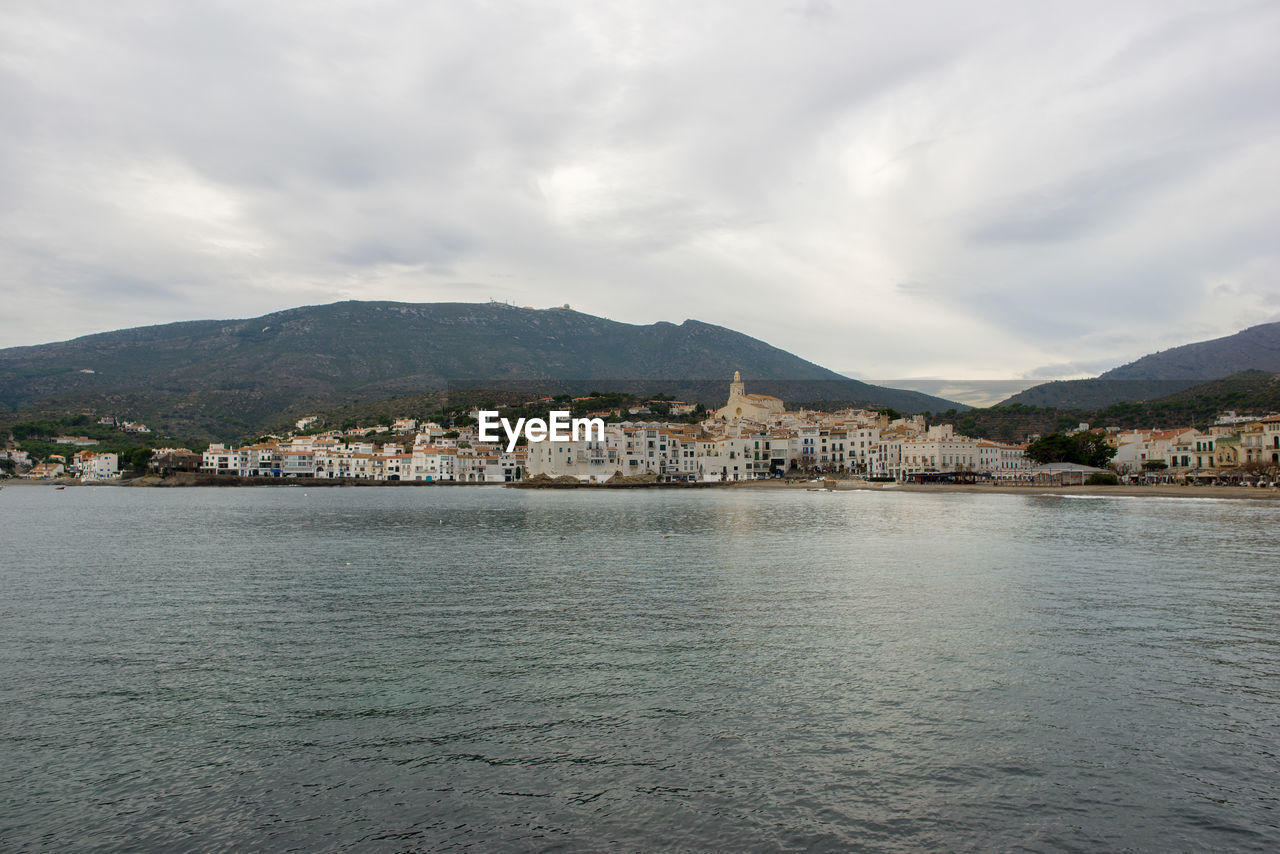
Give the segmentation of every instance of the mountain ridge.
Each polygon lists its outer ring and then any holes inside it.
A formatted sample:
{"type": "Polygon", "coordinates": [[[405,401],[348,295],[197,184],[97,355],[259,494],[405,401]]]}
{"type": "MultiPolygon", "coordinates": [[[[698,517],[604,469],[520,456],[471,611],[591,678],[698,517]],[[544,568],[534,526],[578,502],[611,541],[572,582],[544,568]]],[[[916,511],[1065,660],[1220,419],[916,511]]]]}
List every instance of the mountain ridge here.
{"type": "Polygon", "coordinates": [[[1102,373],[1098,379],[1125,380],[1189,380],[1200,382],[1218,379],[1246,370],[1280,371],[1280,321],[1251,326],[1231,335],[1178,346],[1151,354],[1102,373]]]}
{"type": "Polygon", "coordinates": [[[215,435],[253,431],[289,412],[429,390],[522,383],[562,391],[585,390],[593,384],[631,387],[662,383],[665,391],[682,391],[709,405],[722,398],[733,372],[740,369],[753,390],[797,400],[848,400],[914,412],[968,407],[924,394],[875,386],[849,378],[739,332],[694,319],[635,326],[566,309],[526,309],[499,303],[414,303],[345,301],[283,310],[251,318],[187,321],[96,333],[65,341],[0,350],[0,407],[13,411],[37,406],[103,408],[215,435]]]}
{"type": "Polygon", "coordinates": [[[1100,408],[1119,402],[1153,400],[1174,394],[1197,385],[1252,370],[1280,373],[1280,321],[1254,325],[1231,335],[1183,345],[1150,354],[1107,371],[1092,379],[1055,381],[1031,387],[1000,402],[997,406],[1006,406],[1014,403],[1040,407],[1077,408],[1100,408]]]}

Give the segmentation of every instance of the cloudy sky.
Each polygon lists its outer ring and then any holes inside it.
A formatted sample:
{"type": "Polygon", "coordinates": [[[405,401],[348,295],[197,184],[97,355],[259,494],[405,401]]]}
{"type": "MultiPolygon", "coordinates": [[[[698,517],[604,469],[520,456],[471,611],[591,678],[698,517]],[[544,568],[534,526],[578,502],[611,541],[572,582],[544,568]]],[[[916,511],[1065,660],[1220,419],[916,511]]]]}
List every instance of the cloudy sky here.
{"type": "Polygon", "coordinates": [[[293,306],[351,299],[486,301],[573,308],[633,323],[694,318],[731,327],[858,377],[1047,378],[1091,374],[1160,348],[1230,333],[1280,315],[1280,3],[1223,0],[940,2],[365,2],[61,2],[4,3],[0,62],[0,347],[33,344],[109,329],[187,319],[246,317],[293,306]]]}

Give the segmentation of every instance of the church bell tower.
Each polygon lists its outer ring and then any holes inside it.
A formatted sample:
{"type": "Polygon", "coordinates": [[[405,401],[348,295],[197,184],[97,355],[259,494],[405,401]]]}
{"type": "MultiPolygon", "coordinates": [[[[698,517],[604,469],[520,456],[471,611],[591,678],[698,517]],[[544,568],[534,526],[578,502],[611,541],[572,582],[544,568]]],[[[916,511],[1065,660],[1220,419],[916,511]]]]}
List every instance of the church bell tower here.
{"type": "Polygon", "coordinates": [[[735,371],[734,377],[729,390],[730,399],[743,396],[745,395],[744,386],[739,371],[735,371]]]}

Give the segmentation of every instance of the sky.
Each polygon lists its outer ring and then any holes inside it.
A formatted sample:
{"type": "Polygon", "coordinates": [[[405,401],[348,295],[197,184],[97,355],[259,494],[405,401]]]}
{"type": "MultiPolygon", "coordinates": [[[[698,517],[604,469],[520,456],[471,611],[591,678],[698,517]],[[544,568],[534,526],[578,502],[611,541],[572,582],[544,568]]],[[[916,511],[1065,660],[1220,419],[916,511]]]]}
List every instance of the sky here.
{"type": "Polygon", "coordinates": [[[1091,375],[1155,351],[1280,318],[1280,3],[1223,0],[940,2],[386,2],[63,2],[5,3],[0,59],[0,347],[44,343],[112,329],[183,320],[250,317],[285,308],[351,299],[420,302],[497,300],[538,307],[560,305],[630,323],[696,319],[733,328],[860,379],[1037,380],[1091,375]]]}

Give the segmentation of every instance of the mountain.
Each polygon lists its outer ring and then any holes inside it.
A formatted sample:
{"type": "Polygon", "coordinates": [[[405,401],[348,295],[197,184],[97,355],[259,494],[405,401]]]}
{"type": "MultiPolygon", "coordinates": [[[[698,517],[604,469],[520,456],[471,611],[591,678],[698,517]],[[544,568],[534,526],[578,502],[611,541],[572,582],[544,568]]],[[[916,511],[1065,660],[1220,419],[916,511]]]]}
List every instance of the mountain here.
{"type": "Polygon", "coordinates": [[[1028,436],[1072,429],[1085,422],[1095,427],[1114,427],[1119,429],[1194,427],[1207,430],[1220,414],[1229,410],[1253,416],[1261,416],[1280,411],[1280,374],[1263,371],[1242,371],[1227,377],[1188,387],[1173,394],[1139,402],[1119,402],[1100,407],[1036,407],[1025,404],[1011,404],[988,408],[976,408],[957,415],[953,420],[956,431],[970,436],[1016,442],[1026,441],[1028,436]]]}
{"type": "Polygon", "coordinates": [[[58,343],[0,350],[0,409],[44,412],[89,411],[145,420],[180,435],[226,437],[244,435],[308,410],[440,389],[519,387],[533,391],[582,392],[590,389],[673,393],[709,405],[722,405],[734,370],[741,370],[750,392],[771,393],[791,402],[840,401],[887,406],[907,412],[967,409],[962,405],[920,393],[872,386],[843,376],[741,333],[698,321],[630,325],[565,309],[533,310],[503,304],[350,302],[291,309],[247,320],[193,321],[107,332],[58,343]]]}
{"type": "Polygon", "coordinates": [[[1001,406],[1013,403],[1042,407],[1073,408],[1100,408],[1117,402],[1151,400],[1174,394],[1202,383],[1250,370],[1280,372],[1280,321],[1248,328],[1230,336],[1181,346],[1151,354],[1108,371],[1093,379],[1050,382],[1032,387],[1003,401],[1001,406]]]}
{"type": "Polygon", "coordinates": [[[1222,378],[1242,371],[1257,370],[1280,373],[1280,321],[1248,328],[1231,336],[1180,346],[1143,357],[1135,361],[1103,373],[1099,378],[1106,380],[1186,380],[1199,383],[1222,378]]]}

